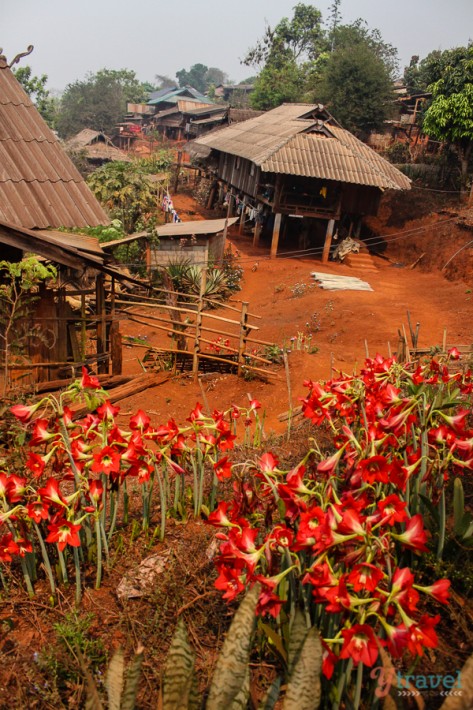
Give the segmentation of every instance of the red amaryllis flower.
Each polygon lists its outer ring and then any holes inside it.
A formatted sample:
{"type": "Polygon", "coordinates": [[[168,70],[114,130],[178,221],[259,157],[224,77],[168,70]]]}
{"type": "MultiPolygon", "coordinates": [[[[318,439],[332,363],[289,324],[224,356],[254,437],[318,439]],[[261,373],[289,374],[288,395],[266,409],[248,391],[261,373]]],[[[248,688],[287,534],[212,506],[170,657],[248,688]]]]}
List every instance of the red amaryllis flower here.
{"type": "Polygon", "coordinates": [[[147,430],[149,426],[150,422],[150,418],[144,411],[140,409],[135,415],[130,418],[129,424],[131,429],[137,429],[143,431],[147,430]]]}
{"type": "Polygon", "coordinates": [[[340,654],[340,658],[352,658],[355,666],[360,662],[367,666],[373,666],[378,657],[379,651],[375,635],[372,628],[366,624],[355,624],[352,628],[342,630],[342,634],[344,641],[340,654]]]}
{"type": "Polygon", "coordinates": [[[242,560],[234,560],[231,566],[217,564],[219,571],[219,575],[214,584],[217,589],[224,590],[223,598],[225,598],[229,601],[234,600],[239,593],[245,589],[244,581],[245,577],[244,564],[242,560]]]}
{"type": "Polygon", "coordinates": [[[111,473],[118,473],[120,469],[120,463],[121,459],[120,455],[116,450],[109,446],[106,446],[102,449],[93,455],[93,462],[91,466],[91,471],[109,475],[111,473]]]}
{"type": "Polygon", "coordinates": [[[68,544],[74,547],[79,547],[81,543],[79,535],[79,531],[81,527],[80,523],[76,525],[64,519],[60,519],[57,523],[51,523],[48,525],[49,535],[45,538],[46,542],[57,543],[60,551],[63,551],[68,544]]]}
{"type": "Polygon", "coordinates": [[[427,534],[423,525],[423,519],[421,514],[416,514],[407,522],[405,530],[402,534],[396,534],[392,533],[392,536],[401,542],[407,547],[419,552],[427,552],[428,550],[425,543],[427,542],[427,534]]]}
{"type": "Polygon", "coordinates": [[[235,524],[232,521],[233,514],[228,515],[228,510],[230,506],[230,503],[225,501],[221,501],[218,505],[216,509],[209,515],[206,522],[214,526],[219,527],[223,526],[227,527],[231,527],[235,524]]]}
{"type": "Polygon", "coordinates": [[[215,472],[215,474],[219,481],[221,481],[226,478],[230,478],[232,473],[232,465],[228,458],[229,457],[224,457],[215,463],[213,467],[215,472]]]}
{"type": "Polygon", "coordinates": [[[187,419],[188,422],[195,423],[193,422],[201,423],[205,418],[205,417],[203,413],[203,407],[201,403],[197,402],[195,408],[191,411],[190,415],[187,419]]]}
{"type": "Polygon", "coordinates": [[[25,463],[26,468],[32,473],[35,478],[39,478],[42,474],[45,468],[45,463],[44,458],[40,455],[34,452],[30,452],[28,458],[25,463]]]}
{"type": "Polygon", "coordinates": [[[260,457],[259,462],[259,467],[262,472],[271,472],[277,469],[278,463],[278,459],[271,453],[265,453],[260,457]]]}
{"type": "Polygon", "coordinates": [[[23,539],[25,538],[17,538],[15,541],[18,547],[18,554],[22,557],[24,557],[26,553],[31,553],[33,550],[32,543],[28,540],[23,539]]]}
{"type": "Polygon", "coordinates": [[[89,489],[88,493],[89,497],[96,507],[100,502],[100,508],[102,505],[103,485],[101,481],[97,480],[91,480],[89,483],[89,489]]]}
{"type": "Polygon", "coordinates": [[[433,583],[435,584],[425,587],[423,587],[416,585],[416,588],[428,594],[441,603],[446,604],[449,599],[449,589],[451,584],[450,580],[446,579],[442,579],[437,581],[433,583]]]}
{"type": "Polygon", "coordinates": [[[384,576],[384,575],[381,569],[372,564],[366,562],[355,565],[355,566],[348,576],[348,582],[352,584],[355,592],[362,590],[366,590],[369,592],[373,592],[378,584],[384,576]]]}
{"type": "Polygon", "coordinates": [[[345,609],[350,609],[352,600],[348,593],[345,580],[347,576],[341,575],[338,585],[329,588],[325,594],[325,600],[329,602],[326,607],[326,611],[337,613],[341,612],[345,609]]]}
{"type": "Polygon", "coordinates": [[[13,539],[13,535],[9,532],[0,537],[0,560],[3,562],[12,562],[12,555],[16,555],[19,554],[19,547],[13,539]]]}
{"type": "Polygon", "coordinates": [[[37,492],[41,499],[59,507],[62,507],[66,502],[59,489],[59,484],[57,480],[53,478],[48,478],[44,487],[37,490],[37,492]]]}
{"type": "Polygon", "coordinates": [[[256,609],[256,614],[262,616],[267,614],[276,618],[278,617],[284,602],[274,591],[281,579],[277,577],[270,578],[260,575],[256,575],[254,579],[261,584],[261,589],[256,609]]]}
{"type": "Polygon", "coordinates": [[[250,411],[256,411],[256,410],[261,408],[261,404],[258,400],[254,399],[250,401],[250,405],[249,406],[250,411]]]}
{"type": "Polygon", "coordinates": [[[28,503],[26,507],[27,515],[30,519],[35,521],[35,522],[40,524],[41,520],[46,520],[49,516],[49,508],[48,504],[40,500],[28,503]]]}
{"type": "Polygon", "coordinates": [[[34,413],[36,412],[40,405],[38,402],[37,404],[28,406],[27,405],[19,404],[15,405],[10,408],[11,413],[22,423],[28,423],[31,419],[34,413]]]}
{"type": "Polygon", "coordinates": [[[456,360],[460,359],[461,355],[459,351],[456,347],[454,347],[448,350],[448,355],[452,360],[456,360]]]}
{"type": "Polygon", "coordinates": [[[97,416],[102,420],[109,419],[114,419],[120,411],[120,406],[115,406],[109,401],[111,400],[107,400],[96,409],[97,416]]]}
{"type": "Polygon", "coordinates": [[[16,503],[21,501],[24,495],[26,488],[26,479],[13,474],[8,477],[7,482],[7,498],[10,503],[16,503]]]}
{"type": "Polygon", "coordinates": [[[329,680],[332,677],[335,666],[338,661],[338,657],[332,652],[327,644],[322,640],[323,653],[322,670],[323,675],[329,680]]]}
{"type": "Polygon", "coordinates": [[[391,494],[377,504],[381,516],[381,520],[383,524],[393,525],[398,522],[403,522],[407,520],[408,516],[405,510],[407,503],[403,501],[395,494],[391,494]]]}
{"type": "Polygon", "coordinates": [[[385,483],[389,483],[389,474],[390,466],[387,460],[384,456],[377,455],[366,459],[362,459],[358,464],[356,471],[360,473],[364,481],[371,484],[375,482],[385,483]]]}
{"type": "Polygon", "coordinates": [[[434,628],[440,620],[440,615],[433,617],[423,615],[417,624],[413,624],[408,627],[407,647],[411,654],[422,656],[425,648],[436,648],[438,644],[438,638],[434,628]]]}
{"type": "Polygon", "coordinates": [[[267,538],[271,549],[276,549],[279,547],[291,547],[294,538],[294,534],[292,530],[284,525],[276,525],[271,532],[267,538]]]}
{"type": "Polygon", "coordinates": [[[29,442],[29,446],[36,446],[41,444],[55,437],[55,434],[48,431],[48,427],[49,423],[47,419],[41,418],[35,420],[33,428],[32,437],[29,442]]]}
{"type": "Polygon", "coordinates": [[[97,389],[101,387],[100,383],[97,377],[89,375],[88,371],[86,367],[82,367],[82,376],[80,382],[80,386],[83,388],[93,389],[97,389]]]}
{"type": "Polygon", "coordinates": [[[382,625],[386,632],[386,638],[385,642],[389,652],[393,658],[397,658],[401,657],[403,652],[407,645],[408,635],[408,631],[403,624],[399,626],[393,626],[389,624],[383,619],[381,618],[382,625]]]}

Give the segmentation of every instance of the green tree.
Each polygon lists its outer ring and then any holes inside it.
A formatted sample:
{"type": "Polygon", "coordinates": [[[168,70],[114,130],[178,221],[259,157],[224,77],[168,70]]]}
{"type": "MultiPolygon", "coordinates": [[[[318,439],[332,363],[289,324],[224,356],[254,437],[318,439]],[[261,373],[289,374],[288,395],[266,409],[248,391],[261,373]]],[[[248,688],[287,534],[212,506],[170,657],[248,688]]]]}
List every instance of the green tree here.
{"type": "Polygon", "coordinates": [[[396,64],[395,51],[391,46],[384,43],[376,30],[370,32],[360,23],[336,27],[332,33],[333,51],[321,55],[310,79],[312,100],[323,102],[334,116],[345,128],[361,135],[380,127],[390,114],[393,98],[392,79],[396,64]]]}
{"type": "Polygon", "coordinates": [[[127,102],[139,103],[146,100],[147,93],[143,85],[136,77],[135,72],[127,69],[119,70],[102,69],[95,74],[90,74],[82,81],[77,81],[67,86],[62,98],[60,115],[57,120],[57,128],[60,136],[66,138],[85,128],[89,128],[110,133],[123,116],[126,111],[127,102]]]}
{"type": "Polygon", "coordinates": [[[322,16],[320,11],[311,5],[307,5],[299,2],[293,9],[293,19],[283,18],[273,29],[267,24],[263,37],[259,39],[254,47],[249,49],[242,61],[245,65],[255,67],[262,67],[270,61],[292,60],[297,63],[313,60],[317,57],[323,45],[324,34],[322,27],[322,16]]]}
{"type": "Polygon", "coordinates": [[[113,219],[118,219],[123,225],[124,231],[128,234],[133,233],[138,227],[146,225],[156,211],[156,198],[152,183],[146,178],[150,171],[139,163],[128,163],[116,161],[104,165],[89,176],[87,182],[97,198],[110,213],[113,219]]]}
{"type": "Polygon", "coordinates": [[[254,89],[250,95],[249,99],[251,107],[258,110],[268,110],[276,107],[284,103],[296,102],[302,96],[304,85],[304,73],[294,60],[285,59],[287,60],[279,62],[274,60],[268,61],[254,83],[254,89]]]}
{"type": "Polygon", "coordinates": [[[33,75],[30,65],[25,65],[12,70],[16,78],[35,105],[39,112],[51,128],[55,127],[55,120],[58,109],[59,102],[57,98],[52,97],[47,87],[48,78],[46,74],[39,76],[33,75]]]}
{"type": "Polygon", "coordinates": [[[465,187],[467,182],[469,163],[473,147],[473,45],[445,51],[439,59],[442,70],[441,77],[428,87],[432,92],[432,102],[424,115],[423,130],[428,135],[450,144],[455,148],[460,158],[462,186],[465,187]]]}

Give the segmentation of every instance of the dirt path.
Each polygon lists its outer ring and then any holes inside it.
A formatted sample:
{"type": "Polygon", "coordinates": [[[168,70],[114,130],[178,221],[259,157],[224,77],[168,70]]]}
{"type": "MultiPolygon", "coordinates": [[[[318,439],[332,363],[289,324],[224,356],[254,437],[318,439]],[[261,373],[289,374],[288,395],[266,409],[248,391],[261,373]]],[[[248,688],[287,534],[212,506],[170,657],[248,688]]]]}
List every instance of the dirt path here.
{"type": "MultiPolygon", "coordinates": [[[[406,314],[409,309],[413,324],[420,322],[419,346],[426,347],[442,343],[444,327],[448,332],[448,343],[467,344],[471,342],[472,294],[468,285],[461,281],[448,282],[440,272],[422,273],[416,269],[398,268],[379,258],[374,259],[376,270],[362,264],[353,267],[332,263],[323,266],[318,259],[298,259],[280,258],[269,261],[267,248],[254,249],[249,236],[239,236],[235,228],[228,239],[239,255],[244,272],[241,292],[236,294],[235,299],[249,301],[251,311],[262,316],[259,337],[290,349],[289,359],[294,405],[303,393],[302,381],[307,378],[317,379],[330,377],[331,367],[349,372],[361,365],[365,357],[366,343],[371,357],[378,353],[388,356],[388,341],[394,353],[397,348],[397,332],[403,322],[408,331],[406,314]],[[374,291],[325,291],[314,285],[310,275],[314,271],[358,277],[370,284],[374,291]],[[296,348],[298,334],[311,335],[310,347],[318,351],[311,353],[296,348]]],[[[248,393],[260,400],[268,413],[267,430],[281,431],[283,427],[276,416],[288,408],[288,398],[284,370],[280,367],[280,378],[276,383],[266,384],[257,380],[246,382],[232,375],[205,376],[205,386],[210,407],[226,408],[232,403],[245,404],[248,393]]],[[[161,419],[172,416],[179,420],[185,419],[195,402],[203,399],[199,388],[189,377],[178,380],[122,401],[122,410],[127,413],[141,407],[161,419]]],[[[199,207],[186,194],[174,197],[175,206],[185,220],[199,218],[199,207]]],[[[161,334],[151,328],[124,323],[123,333],[146,335],[151,345],[165,343],[161,334]]],[[[142,371],[138,360],[144,352],[125,348],[124,367],[129,373],[142,371]]]]}

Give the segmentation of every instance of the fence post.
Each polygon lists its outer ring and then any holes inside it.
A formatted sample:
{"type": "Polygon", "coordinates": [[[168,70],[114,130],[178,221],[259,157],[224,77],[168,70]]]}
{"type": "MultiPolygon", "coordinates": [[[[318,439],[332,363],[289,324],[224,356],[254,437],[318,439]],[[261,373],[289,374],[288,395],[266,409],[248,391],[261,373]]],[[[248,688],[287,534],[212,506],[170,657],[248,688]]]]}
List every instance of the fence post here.
{"type": "Polygon", "coordinates": [[[207,267],[203,266],[201,270],[200,295],[196,317],[195,326],[195,335],[193,359],[193,367],[192,369],[194,377],[194,382],[198,380],[199,363],[200,343],[202,320],[202,313],[204,302],[204,296],[206,287],[207,275],[207,267]]]}
{"type": "Polygon", "coordinates": [[[242,370],[244,363],[244,353],[246,349],[248,330],[247,324],[248,318],[248,302],[242,302],[241,316],[240,323],[240,331],[238,353],[238,376],[241,376],[242,370]]]}

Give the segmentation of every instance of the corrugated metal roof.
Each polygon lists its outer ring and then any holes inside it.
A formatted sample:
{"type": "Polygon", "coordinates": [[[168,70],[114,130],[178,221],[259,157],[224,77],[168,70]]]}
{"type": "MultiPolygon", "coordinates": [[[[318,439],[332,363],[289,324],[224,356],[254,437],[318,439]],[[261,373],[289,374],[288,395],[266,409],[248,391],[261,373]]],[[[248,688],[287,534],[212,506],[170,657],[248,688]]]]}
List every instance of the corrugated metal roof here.
{"type": "Polygon", "coordinates": [[[10,223],[29,228],[96,226],[110,221],[106,214],[65,152],[56,137],[46,124],[2,58],[0,65],[0,218],[10,223]]]}
{"type": "MultiPolygon", "coordinates": [[[[202,235],[215,234],[224,230],[226,219],[216,219],[214,220],[205,220],[165,224],[156,228],[157,233],[159,238],[164,237],[173,237],[195,235],[202,235]]],[[[238,217],[228,218],[228,226],[231,226],[238,221],[238,217]]]]}
{"type": "Polygon", "coordinates": [[[312,117],[302,118],[317,109],[322,110],[322,106],[303,104],[285,104],[259,116],[205,135],[192,142],[196,149],[189,152],[205,156],[205,150],[214,149],[247,159],[260,166],[262,171],[321,178],[377,187],[381,189],[410,189],[410,180],[391,164],[347,131],[338,126],[312,117]]]}
{"type": "Polygon", "coordinates": [[[338,136],[348,141],[346,136],[348,132],[337,128],[337,137],[330,137],[320,133],[299,134],[290,140],[261,165],[262,171],[296,175],[376,187],[383,189],[409,189],[410,185],[409,179],[380,157],[372,150],[356,139],[349,145],[342,143],[338,136]]]}

